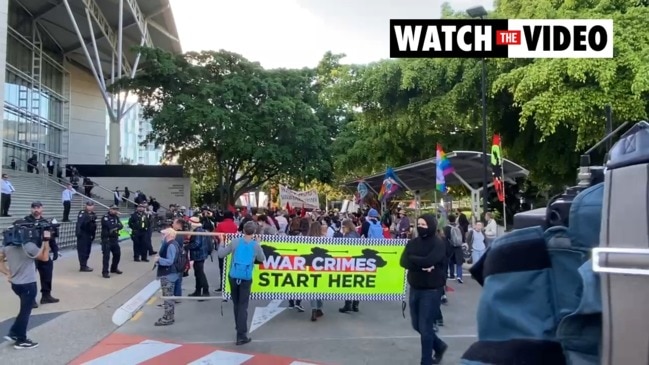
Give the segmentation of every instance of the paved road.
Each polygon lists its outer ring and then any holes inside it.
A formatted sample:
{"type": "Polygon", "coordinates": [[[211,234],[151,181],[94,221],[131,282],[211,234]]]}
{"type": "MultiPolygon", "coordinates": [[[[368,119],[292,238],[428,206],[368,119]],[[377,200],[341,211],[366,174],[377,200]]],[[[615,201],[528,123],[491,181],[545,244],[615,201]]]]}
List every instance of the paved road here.
{"type": "MultiPolygon", "coordinates": [[[[336,310],[342,303],[328,302],[324,305],[325,316],[315,323],[309,321],[308,302],[306,312],[300,313],[294,310],[285,310],[252,333],[253,342],[244,346],[234,346],[234,328],[231,304],[216,300],[202,302],[186,301],[176,306],[176,324],[168,327],[154,327],[154,323],[161,314],[160,300],[155,297],[134,318],[70,364],[165,364],[169,365],[194,363],[229,365],[243,364],[247,365],[260,364],[270,365],[309,364],[374,365],[419,364],[419,336],[410,328],[408,314],[404,320],[399,302],[371,302],[361,303],[361,312],[351,314],[341,314],[336,310]]],[[[464,284],[449,282],[455,291],[449,294],[450,302],[443,308],[446,325],[440,331],[441,336],[450,345],[445,364],[457,364],[461,355],[476,338],[475,305],[481,289],[476,283],[467,278],[464,284]]],[[[205,268],[212,286],[218,282],[218,269],[215,263],[208,263],[205,268]]],[[[190,277],[183,282],[184,295],[193,291],[194,279],[190,277]]],[[[251,302],[250,320],[254,307],[267,306],[267,301],[251,302]]]]}

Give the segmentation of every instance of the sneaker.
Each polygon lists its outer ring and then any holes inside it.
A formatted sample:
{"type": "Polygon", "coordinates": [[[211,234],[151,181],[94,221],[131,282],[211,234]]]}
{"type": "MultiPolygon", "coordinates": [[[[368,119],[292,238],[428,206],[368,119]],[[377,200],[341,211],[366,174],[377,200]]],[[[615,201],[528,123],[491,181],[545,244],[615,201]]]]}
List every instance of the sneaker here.
{"type": "Polygon", "coordinates": [[[17,349],[31,349],[35,348],[39,346],[39,344],[28,339],[27,340],[21,341],[16,341],[15,345],[14,343],[14,348],[17,349]]]}
{"type": "Polygon", "coordinates": [[[5,335],[3,338],[7,341],[15,342],[19,339],[15,336],[11,335],[5,335]]]}
{"type": "Polygon", "coordinates": [[[448,302],[447,296],[445,295],[444,294],[441,298],[441,303],[443,304],[447,304],[448,302]]]}
{"type": "Polygon", "coordinates": [[[436,351],[434,356],[433,357],[432,364],[440,364],[442,361],[444,355],[448,348],[448,345],[446,344],[445,343],[440,351],[436,351]]]}
{"type": "Polygon", "coordinates": [[[303,312],[306,310],[300,305],[302,304],[296,304],[294,307],[296,308],[298,312],[303,312]]]}
{"type": "Polygon", "coordinates": [[[458,277],[457,280],[458,283],[463,284],[463,279],[458,277]]]}

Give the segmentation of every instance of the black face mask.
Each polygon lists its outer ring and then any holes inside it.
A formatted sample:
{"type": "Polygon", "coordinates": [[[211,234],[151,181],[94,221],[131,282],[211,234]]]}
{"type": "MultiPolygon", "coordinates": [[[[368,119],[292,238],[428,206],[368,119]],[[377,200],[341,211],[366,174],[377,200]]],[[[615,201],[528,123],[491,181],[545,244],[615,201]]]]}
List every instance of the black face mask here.
{"type": "Polygon", "coordinates": [[[428,228],[418,227],[417,228],[418,236],[424,238],[425,238],[430,235],[429,234],[428,228]]]}

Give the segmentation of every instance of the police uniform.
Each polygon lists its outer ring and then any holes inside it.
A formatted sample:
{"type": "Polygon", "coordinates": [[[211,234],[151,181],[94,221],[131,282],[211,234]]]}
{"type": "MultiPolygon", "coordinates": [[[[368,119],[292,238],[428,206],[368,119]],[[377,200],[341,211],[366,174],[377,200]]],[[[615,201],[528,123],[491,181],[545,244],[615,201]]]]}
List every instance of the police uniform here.
{"type": "MultiPolygon", "coordinates": [[[[143,210],[137,210],[130,216],[128,224],[131,229],[131,236],[133,244],[134,261],[137,262],[143,261],[144,262],[149,262],[146,242],[149,226],[149,220],[146,214],[143,210]]],[[[144,208],[144,204],[140,204],[137,209],[144,208]]]]}
{"type": "MultiPolygon", "coordinates": [[[[91,252],[91,246],[96,234],[97,225],[96,224],[96,215],[94,212],[90,212],[86,210],[79,211],[76,227],[77,248],[79,263],[81,272],[93,272],[92,268],[88,267],[87,263],[91,252]]],[[[86,206],[95,206],[92,201],[86,202],[86,206]]]]}
{"type": "MultiPolygon", "coordinates": [[[[55,239],[58,234],[57,229],[52,229],[50,232],[50,238],[49,243],[50,247],[50,251],[52,255],[48,261],[44,261],[36,260],[36,268],[38,272],[41,286],[41,297],[40,304],[58,303],[60,300],[51,295],[53,276],[53,262],[58,256],[58,246],[55,239]]],[[[38,223],[49,224],[49,221],[42,217],[37,218],[30,214],[22,219],[14,223],[38,223]]],[[[41,202],[33,202],[31,206],[33,208],[42,206],[41,202]]],[[[37,308],[38,304],[34,301],[33,308],[37,308]]]]}
{"type": "Polygon", "coordinates": [[[118,268],[121,256],[121,249],[119,245],[119,231],[123,229],[123,225],[119,219],[117,211],[120,208],[116,205],[112,205],[109,212],[101,218],[101,236],[102,258],[102,276],[105,278],[109,278],[109,264],[111,252],[113,257],[110,267],[110,273],[119,274],[123,274],[118,268]]]}

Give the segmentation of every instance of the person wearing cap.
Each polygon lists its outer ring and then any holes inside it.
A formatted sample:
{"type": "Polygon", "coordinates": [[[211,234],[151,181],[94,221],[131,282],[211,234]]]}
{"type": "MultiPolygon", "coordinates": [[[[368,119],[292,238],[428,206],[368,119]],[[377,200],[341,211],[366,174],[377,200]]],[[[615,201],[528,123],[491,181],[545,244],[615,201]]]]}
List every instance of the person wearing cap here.
{"type": "Polygon", "coordinates": [[[95,237],[97,228],[96,219],[96,215],[94,212],[94,202],[90,201],[87,201],[84,210],[79,211],[76,224],[77,250],[80,267],[80,272],[91,272],[94,270],[88,266],[88,260],[90,256],[92,243],[95,237]]]}
{"type": "Polygon", "coordinates": [[[118,268],[121,256],[121,249],[119,245],[119,231],[124,228],[118,216],[119,212],[119,205],[112,205],[109,209],[108,213],[102,217],[101,224],[101,236],[102,258],[102,278],[110,278],[109,272],[118,275],[123,273],[118,268]],[[112,253],[112,262],[109,269],[110,256],[112,253]]]}
{"type": "Polygon", "coordinates": [[[146,238],[148,230],[149,221],[144,211],[146,205],[140,204],[136,207],[136,211],[130,216],[128,223],[130,229],[131,227],[131,237],[133,245],[134,262],[149,262],[147,253],[146,238]]]}
{"type": "Polygon", "coordinates": [[[410,221],[407,215],[406,214],[405,210],[401,209],[398,212],[399,222],[397,228],[397,238],[408,238],[408,234],[410,233],[410,221]]]}
{"type": "MultiPolygon", "coordinates": [[[[211,248],[213,247],[210,243],[213,237],[205,236],[197,236],[193,235],[189,237],[189,242],[185,248],[189,251],[190,259],[193,263],[193,268],[195,279],[195,291],[187,296],[196,297],[202,296],[205,297],[210,296],[209,291],[209,284],[204,269],[205,260],[211,255],[211,248]]],[[[193,232],[205,232],[200,217],[195,216],[188,219],[193,232]]]]}
{"type": "MultiPolygon", "coordinates": [[[[60,300],[51,295],[53,278],[53,259],[58,256],[58,246],[55,241],[56,231],[53,229],[49,231],[49,238],[48,242],[49,250],[52,254],[52,258],[48,253],[48,260],[36,260],[36,269],[39,274],[39,276],[41,287],[41,297],[40,304],[45,304],[58,303],[60,300]]],[[[49,224],[49,221],[43,217],[43,206],[40,201],[36,201],[31,204],[31,214],[24,217],[22,222],[33,223],[49,224]]],[[[32,306],[34,308],[38,308],[38,304],[34,298],[32,306]]]]}

